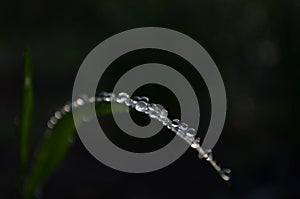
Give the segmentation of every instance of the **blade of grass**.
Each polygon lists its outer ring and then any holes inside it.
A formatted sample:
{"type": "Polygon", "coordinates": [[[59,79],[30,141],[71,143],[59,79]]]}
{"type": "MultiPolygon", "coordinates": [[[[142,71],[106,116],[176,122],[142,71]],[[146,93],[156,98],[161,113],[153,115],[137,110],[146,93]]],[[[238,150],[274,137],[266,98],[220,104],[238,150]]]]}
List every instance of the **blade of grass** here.
{"type": "MultiPolygon", "coordinates": [[[[23,192],[22,199],[29,199],[33,198],[35,193],[41,186],[45,180],[48,175],[56,168],[63,158],[71,145],[71,141],[74,135],[75,129],[74,121],[71,113],[67,113],[69,114],[64,115],[62,119],[58,120],[57,124],[53,128],[47,132],[38,149],[36,154],[35,159],[28,176],[25,182],[23,192]]],[[[111,108],[110,104],[96,104],[96,110],[97,114],[111,114],[111,108]]],[[[77,109],[78,113],[87,116],[88,107],[82,107],[77,109]]],[[[117,112],[124,112],[126,109],[123,105],[116,105],[117,112]]]]}
{"type": "Polygon", "coordinates": [[[27,48],[24,53],[23,79],[22,91],[22,95],[21,110],[18,123],[17,126],[17,132],[19,140],[19,147],[20,169],[20,177],[21,181],[23,179],[27,164],[28,164],[29,154],[29,143],[30,131],[32,116],[34,96],[33,92],[32,77],[32,69],[31,54],[29,49],[27,48]]]}

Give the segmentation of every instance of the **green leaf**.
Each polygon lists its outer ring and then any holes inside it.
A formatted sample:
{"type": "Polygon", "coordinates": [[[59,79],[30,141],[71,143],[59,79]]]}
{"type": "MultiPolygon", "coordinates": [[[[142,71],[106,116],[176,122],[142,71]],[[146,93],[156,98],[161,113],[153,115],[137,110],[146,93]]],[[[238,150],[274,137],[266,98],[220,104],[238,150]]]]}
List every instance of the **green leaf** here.
{"type": "Polygon", "coordinates": [[[32,80],[32,69],[31,54],[29,49],[26,49],[24,53],[23,79],[22,94],[21,111],[19,116],[19,120],[17,126],[17,130],[19,141],[19,146],[20,168],[20,179],[23,179],[24,175],[27,165],[29,157],[29,153],[30,149],[29,147],[30,131],[31,124],[34,99],[32,80]]]}
{"type": "MultiPolygon", "coordinates": [[[[70,146],[74,135],[75,129],[74,121],[71,113],[68,113],[62,117],[53,128],[46,133],[36,153],[35,160],[33,164],[30,172],[24,185],[23,194],[23,199],[30,199],[34,197],[34,193],[39,189],[45,180],[48,175],[55,169],[64,157],[70,146]]],[[[106,103],[104,104],[96,104],[96,110],[97,114],[111,114],[111,105],[106,103]]],[[[76,109],[77,113],[81,114],[86,116],[89,110],[90,106],[87,106],[76,109]]],[[[123,112],[126,110],[125,106],[119,105],[115,105],[117,112],[123,112]]]]}

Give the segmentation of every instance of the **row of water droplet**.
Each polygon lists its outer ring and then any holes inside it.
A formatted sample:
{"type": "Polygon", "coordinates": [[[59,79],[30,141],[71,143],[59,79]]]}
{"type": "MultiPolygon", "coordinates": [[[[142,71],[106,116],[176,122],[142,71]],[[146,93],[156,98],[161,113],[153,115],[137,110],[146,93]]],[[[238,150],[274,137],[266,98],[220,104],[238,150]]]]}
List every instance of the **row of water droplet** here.
{"type": "Polygon", "coordinates": [[[105,92],[101,92],[95,97],[90,97],[84,96],[80,97],[73,102],[65,104],[61,110],[55,112],[48,122],[47,125],[49,129],[52,129],[55,125],[65,114],[69,113],[72,109],[80,107],[88,104],[106,102],[113,102],[126,105],[126,106],[134,109],[139,112],[143,113],[149,116],[149,117],[157,120],[169,129],[174,132],[186,142],[193,148],[197,150],[199,154],[199,158],[205,158],[213,167],[225,181],[230,180],[230,169],[223,169],[214,161],[213,156],[211,150],[204,150],[200,145],[200,138],[195,138],[197,131],[193,128],[189,127],[189,125],[180,121],[179,119],[174,119],[172,120],[168,118],[168,112],[162,105],[153,103],[149,103],[149,99],[146,97],[138,97],[138,96],[131,98],[128,94],[123,92],[118,94],[117,96],[113,93],[105,92]]]}

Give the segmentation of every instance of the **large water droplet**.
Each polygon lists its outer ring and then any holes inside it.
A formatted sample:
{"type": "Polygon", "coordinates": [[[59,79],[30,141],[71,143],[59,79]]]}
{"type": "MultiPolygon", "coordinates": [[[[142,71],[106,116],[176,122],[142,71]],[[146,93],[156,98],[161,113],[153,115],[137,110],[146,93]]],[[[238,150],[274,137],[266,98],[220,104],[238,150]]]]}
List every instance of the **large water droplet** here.
{"type": "Polygon", "coordinates": [[[168,114],[168,112],[162,105],[158,104],[157,105],[157,109],[158,107],[157,111],[159,112],[159,116],[162,120],[162,118],[167,118],[168,114]]]}
{"type": "Polygon", "coordinates": [[[159,114],[157,110],[158,110],[158,108],[156,104],[150,104],[148,107],[148,111],[149,109],[148,113],[151,118],[158,118],[159,116],[159,114]]]}

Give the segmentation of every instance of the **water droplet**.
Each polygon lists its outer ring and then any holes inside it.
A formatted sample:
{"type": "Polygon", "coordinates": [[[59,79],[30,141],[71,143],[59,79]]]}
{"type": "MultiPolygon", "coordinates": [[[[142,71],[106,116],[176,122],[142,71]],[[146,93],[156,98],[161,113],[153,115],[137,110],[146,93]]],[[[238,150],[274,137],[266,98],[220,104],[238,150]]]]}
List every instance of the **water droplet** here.
{"type": "Polygon", "coordinates": [[[168,127],[168,126],[172,124],[171,120],[168,118],[162,118],[161,121],[163,125],[168,127]]]}
{"type": "Polygon", "coordinates": [[[124,103],[125,101],[129,101],[130,99],[129,95],[127,93],[121,92],[120,94],[119,92],[117,99],[116,97],[116,102],[119,103],[124,103]]]}
{"type": "Polygon", "coordinates": [[[136,103],[135,108],[137,111],[141,112],[145,112],[147,109],[147,103],[143,101],[140,101],[136,103]]]}
{"type": "Polygon", "coordinates": [[[206,153],[202,156],[208,161],[212,161],[213,159],[213,157],[212,150],[208,149],[210,150],[206,150],[206,153]]]}
{"type": "Polygon", "coordinates": [[[180,124],[180,120],[178,119],[173,119],[172,121],[171,128],[173,131],[177,131],[179,127],[180,124]]]}
{"type": "Polygon", "coordinates": [[[134,107],[137,102],[138,101],[133,100],[129,98],[129,99],[125,101],[125,105],[129,107],[134,107]]]}
{"type": "Polygon", "coordinates": [[[63,110],[66,112],[70,112],[71,110],[71,106],[67,104],[67,105],[64,106],[63,110]]]}
{"type": "Polygon", "coordinates": [[[190,137],[194,137],[196,134],[196,132],[194,128],[189,128],[185,131],[187,136],[190,137]]]}
{"type": "Polygon", "coordinates": [[[198,148],[200,145],[200,138],[197,138],[193,140],[191,146],[193,148],[198,148]]]}
{"type": "Polygon", "coordinates": [[[26,87],[30,86],[31,82],[30,76],[29,78],[28,75],[25,79],[24,83],[26,87]]]}
{"type": "Polygon", "coordinates": [[[54,126],[54,124],[50,121],[48,121],[47,124],[48,128],[52,129],[54,126]]]}
{"type": "Polygon", "coordinates": [[[231,174],[231,170],[229,169],[225,169],[227,168],[223,169],[220,171],[220,175],[222,178],[223,179],[226,181],[229,181],[231,179],[231,175],[229,174],[231,174]]]}
{"type": "Polygon", "coordinates": [[[158,107],[157,111],[159,112],[159,116],[162,120],[162,118],[167,118],[168,114],[168,112],[162,105],[158,104],[157,105],[157,109],[158,107]]]}
{"type": "Polygon", "coordinates": [[[156,104],[150,104],[148,107],[148,111],[149,109],[148,113],[151,118],[158,118],[159,114],[157,110],[158,108],[156,104]]]}
{"type": "Polygon", "coordinates": [[[60,111],[56,111],[54,115],[56,117],[54,118],[61,119],[62,115],[60,111]]]}
{"type": "Polygon", "coordinates": [[[57,122],[57,118],[53,117],[51,117],[50,120],[51,123],[55,125],[57,122]]]}
{"type": "Polygon", "coordinates": [[[163,106],[159,104],[150,104],[149,107],[149,112],[148,112],[150,117],[153,118],[161,120],[162,119],[167,118],[168,114],[168,112],[169,111],[165,110],[163,106]]]}
{"type": "Polygon", "coordinates": [[[115,100],[115,94],[113,93],[109,93],[107,97],[105,99],[106,101],[110,101],[111,102],[115,100]]]}
{"type": "Polygon", "coordinates": [[[82,98],[78,98],[76,101],[76,104],[79,106],[83,106],[85,103],[83,99],[82,98]]]}
{"type": "Polygon", "coordinates": [[[188,124],[184,123],[181,123],[179,129],[183,131],[186,131],[188,128],[188,124]]]}
{"type": "Polygon", "coordinates": [[[77,108],[78,106],[77,101],[78,100],[74,101],[72,106],[74,107],[72,108],[77,108]]]}
{"type": "Polygon", "coordinates": [[[113,101],[115,99],[115,95],[113,93],[109,93],[104,91],[101,92],[97,95],[104,100],[104,101],[109,102],[113,101]]]}
{"type": "Polygon", "coordinates": [[[97,100],[96,99],[95,97],[91,97],[90,99],[89,97],[89,102],[92,103],[93,103],[97,100]]]}

